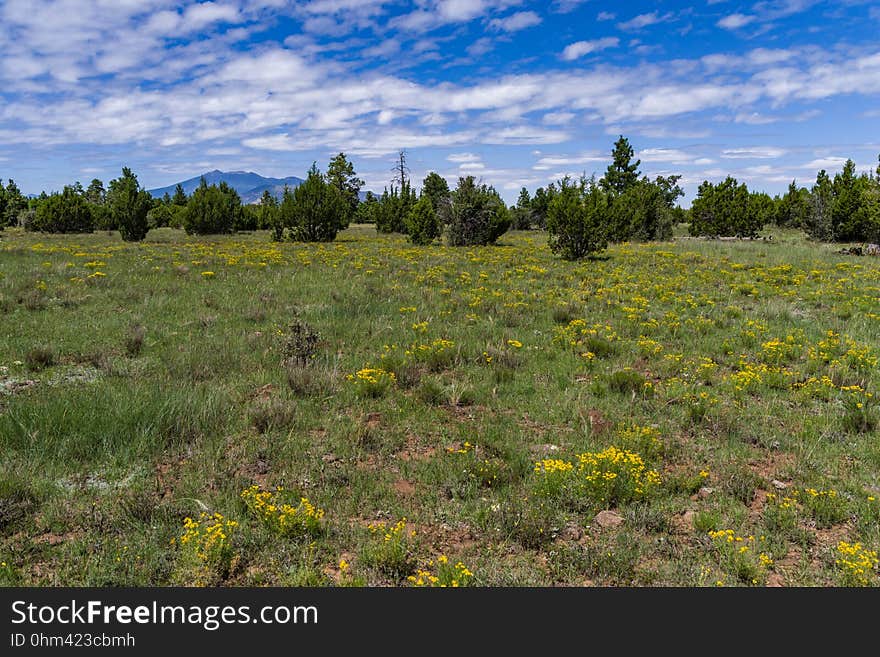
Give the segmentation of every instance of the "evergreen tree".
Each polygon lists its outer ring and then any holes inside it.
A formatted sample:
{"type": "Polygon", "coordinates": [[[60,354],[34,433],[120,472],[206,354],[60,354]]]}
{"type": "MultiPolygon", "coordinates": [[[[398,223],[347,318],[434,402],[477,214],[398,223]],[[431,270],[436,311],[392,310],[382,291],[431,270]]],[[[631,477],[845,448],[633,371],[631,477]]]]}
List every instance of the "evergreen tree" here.
{"type": "Polygon", "coordinates": [[[834,204],[834,191],[831,179],[824,169],[818,172],[816,182],[811,189],[809,201],[810,209],[804,227],[808,235],[814,239],[822,241],[830,241],[833,237],[832,211],[834,204]]]}
{"type": "MultiPolygon", "coordinates": [[[[283,236],[284,226],[281,220],[279,206],[278,202],[275,196],[268,189],[263,192],[260,201],[258,211],[258,225],[260,229],[272,229],[272,241],[283,241],[283,236]]],[[[287,190],[285,185],[285,191],[287,190]]]]}
{"type": "Polygon", "coordinates": [[[568,177],[560,181],[558,193],[554,194],[548,208],[547,217],[547,227],[550,250],[567,260],[579,260],[603,250],[607,247],[607,228],[609,224],[609,196],[593,179],[582,178],[577,184],[568,177]]]}
{"type": "Polygon", "coordinates": [[[512,227],[516,230],[530,230],[532,227],[533,219],[532,200],[528,191],[525,187],[522,187],[516,205],[511,211],[512,217],[512,227]]]}
{"type": "Polygon", "coordinates": [[[379,200],[375,215],[377,231],[383,233],[406,233],[406,220],[411,209],[417,200],[416,193],[411,189],[408,179],[400,189],[392,185],[390,192],[386,188],[379,200]]]}
{"type": "Polygon", "coordinates": [[[410,210],[406,220],[406,226],[410,241],[416,245],[429,245],[441,232],[441,226],[430,197],[423,194],[410,210]]]}
{"type": "Polygon", "coordinates": [[[199,235],[233,233],[236,219],[241,211],[239,196],[224,183],[219,187],[215,185],[208,186],[203,176],[199,186],[189,198],[183,218],[184,227],[188,234],[195,234],[199,235]]]}
{"type": "Polygon", "coordinates": [[[338,190],[347,207],[347,211],[343,228],[347,228],[353,219],[360,201],[359,193],[365,181],[357,177],[353,165],[346,157],[344,153],[340,152],[329,163],[326,176],[327,182],[338,190]]]}
{"type": "Polygon", "coordinates": [[[480,245],[494,244],[501,235],[510,228],[511,218],[506,205],[494,188],[483,184],[478,185],[473,176],[460,177],[457,189],[453,192],[448,225],[447,238],[450,245],[455,246],[480,245]]]}
{"type": "Polygon", "coordinates": [[[93,217],[86,200],[73,186],[65,186],[61,193],[52,194],[39,202],[33,220],[28,227],[29,230],[51,233],[89,233],[94,231],[93,217]]]}
{"type": "Polygon", "coordinates": [[[280,208],[282,223],[289,231],[292,240],[307,242],[329,242],[334,240],[338,232],[345,228],[349,207],[337,188],[328,183],[314,163],[306,180],[291,192],[286,188],[280,208]]]}
{"type": "Polygon", "coordinates": [[[858,225],[853,221],[859,208],[862,197],[860,182],[856,175],[855,163],[848,158],[841,172],[835,175],[832,185],[834,197],[831,213],[832,225],[832,240],[837,241],[858,241],[864,238],[858,225]]]}
{"type": "Polygon", "coordinates": [[[184,207],[188,204],[188,198],[181,184],[178,183],[175,188],[175,192],[171,200],[173,204],[177,206],[184,207]]]}
{"type": "Polygon", "coordinates": [[[542,229],[546,228],[546,218],[550,203],[555,195],[556,191],[555,184],[551,183],[546,190],[542,187],[537,188],[531,203],[533,220],[536,226],[542,229]]]}
{"type": "Polygon", "coordinates": [[[435,172],[430,172],[425,178],[422,184],[421,195],[429,198],[435,212],[441,219],[448,213],[448,209],[451,199],[451,194],[447,180],[435,172]]]}
{"type": "Polygon", "coordinates": [[[729,176],[716,186],[706,180],[699,186],[697,196],[692,205],[690,231],[691,235],[715,237],[727,236],[746,237],[756,237],[763,226],[763,219],[759,214],[759,205],[752,201],[748,187],[729,176]]]}
{"type": "Polygon", "coordinates": [[[359,204],[355,217],[355,222],[365,224],[376,224],[376,220],[379,204],[378,200],[372,191],[367,191],[365,197],[364,201],[359,204]]]}
{"type": "Polygon", "coordinates": [[[0,225],[9,226],[14,226],[18,224],[20,215],[28,209],[28,200],[21,192],[13,179],[8,179],[5,191],[5,208],[3,213],[0,217],[0,225]]]}
{"type": "Polygon", "coordinates": [[[599,182],[605,190],[613,194],[621,194],[638,182],[640,175],[638,168],[640,164],[640,159],[633,162],[634,152],[627,138],[621,135],[615,143],[612,152],[612,163],[608,166],[605,177],[599,182]]]}
{"type": "Polygon", "coordinates": [[[122,176],[110,182],[107,200],[113,222],[119,229],[122,239],[126,241],[141,241],[146,237],[149,227],[147,216],[152,207],[152,198],[149,193],[140,186],[136,177],[128,167],[122,169],[122,176]]]}
{"type": "Polygon", "coordinates": [[[103,183],[100,179],[95,178],[90,183],[85,193],[86,199],[88,202],[96,205],[104,205],[106,198],[106,192],[103,183]]]}
{"type": "Polygon", "coordinates": [[[646,177],[638,181],[621,194],[609,197],[609,211],[610,221],[607,235],[609,242],[666,240],[671,238],[676,216],[674,211],[676,199],[684,193],[677,183],[680,176],[671,176],[667,178],[659,177],[653,182],[646,177]]]}
{"type": "Polygon", "coordinates": [[[774,221],[777,225],[783,227],[802,228],[806,226],[808,213],[810,209],[809,204],[809,193],[806,189],[798,187],[794,179],[790,184],[787,191],[780,200],[777,206],[777,210],[774,221]]]}

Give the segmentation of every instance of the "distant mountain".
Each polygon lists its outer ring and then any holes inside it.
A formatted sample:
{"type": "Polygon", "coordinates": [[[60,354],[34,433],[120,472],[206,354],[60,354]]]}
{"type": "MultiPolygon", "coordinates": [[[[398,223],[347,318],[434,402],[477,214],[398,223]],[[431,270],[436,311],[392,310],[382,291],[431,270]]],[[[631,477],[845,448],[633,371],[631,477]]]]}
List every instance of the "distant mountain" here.
{"type": "Polygon", "coordinates": [[[301,178],[293,176],[285,178],[268,178],[252,172],[237,171],[229,172],[214,170],[193,178],[161,188],[148,190],[153,197],[162,197],[167,192],[170,196],[174,195],[177,184],[182,186],[187,195],[191,194],[199,185],[203,176],[209,185],[225,182],[231,187],[236,190],[245,204],[257,203],[266,189],[280,200],[285,186],[294,188],[303,182],[301,178]]]}

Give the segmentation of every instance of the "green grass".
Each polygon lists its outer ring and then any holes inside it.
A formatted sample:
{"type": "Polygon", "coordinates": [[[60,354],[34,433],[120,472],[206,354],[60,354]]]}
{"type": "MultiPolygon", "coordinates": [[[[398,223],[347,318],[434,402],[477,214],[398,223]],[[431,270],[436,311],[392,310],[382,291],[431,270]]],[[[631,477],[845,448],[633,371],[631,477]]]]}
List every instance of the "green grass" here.
{"type": "Polygon", "coordinates": [[[493,248],[418,247],[355,225],[330,245],[272,244],[266,232],[199,240],[169,229],[153,230],[144,244],[123,244],[116,235],[45,236],[7,230],[0,235],[0,558],[0,585],[166,585],[176,583],[239,585],[408,585],[407,577],[443,555],[466,564],[476,585],[694,585],[774,583],[823,586],[855,581],[836,564],[840,540],[880,549],[880,448],[877,405],[880,262],[835,254],[834,246],[810,244],[794,233],[778,232],[772,241],[713,242],[682,237],[666,244],[612,246],[601,259],[569,264],[552,256],[541,233],[509,233],[493,248]],[[534,464],[546,458],[570,462],[611,447],[638,452],[661,483],[612,509],[623,522],[601,523],[595,517],[605,506],[569,480],[564,504],[540,493],[534,464]],[[240,492],[255,484],[269,491],[278,486],[324,510],[321,532],[309,537],[274,532],[245,506],[240,492]],[[203,563],[180,543],[185,519],[206,512],[236,521],[222,563],[203,563]],[[366,367],[394,373],[394,384],[373,394],[347,379],[366,367]],[[370,523],[405,520],[405,537],[389,552],[370,523]],[[729,529],[752,547],[740,557],[708,534],[729,529]]]}

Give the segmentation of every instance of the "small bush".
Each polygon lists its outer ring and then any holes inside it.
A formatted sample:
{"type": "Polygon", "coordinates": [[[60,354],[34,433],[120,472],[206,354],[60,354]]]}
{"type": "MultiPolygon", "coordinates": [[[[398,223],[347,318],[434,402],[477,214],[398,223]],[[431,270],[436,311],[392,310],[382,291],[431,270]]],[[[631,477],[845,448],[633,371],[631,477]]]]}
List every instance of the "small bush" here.
{"type": "Polygon", "coordinates": [[[410,241],[416,245],[429,245],[441,234],[441,225],[431,200],[428,196],[422,196],[418,202],[411,208],[406,218],[406,228],[410,241]]]}
{"type": "Polygon", "coordinates": [[[242,491],[240,496],[249,510],[272,532],[285,538],[305,538],[319,535],[322,531],[323,510],[314,506],[307,498],[301,497],[291,504],[283,486],[271,491],[262,490],[260,486],[254,485],[242,491]]]}
{"type": "Polygon", "coordinates": [[[400,578],[412,572],[415,562],[415,530],[407,529],[406,518],[402,519],[392,526],[383,521],[372,523],[367,527],[370,534],[360,553],[360,559],[366,565],[377,569],[390,576],[400,578]]]}
{"type": "Polygon", "coordinates": [[[484,184],[478,185],[473,176],[459,178],[458,186],[452,194],[452,201],[449,212],[449,219],[447,227],[447,241],[452,246],[486,245],[495,243],[499,237],[508,230],[511,220],[507,207],[495,189],[484,184]]]}
{"type": "Polygon", "coordinates": [[[52,366],[56,363],[55,351],[48,347],[41,346],[30,349],[25,356],[25,364],[27,368],[33,371],[40,371],[52,366]]]}
{"type": "Polygon", "coordinates": [[[593,180],[581,179],[579,183],[573,183],[568,177],[559,182],[560,190],[551,200],[547,213],[547,228],[551,250],[566,260],[579,260],[605,249],[607,245],[607,227],[610,221],[608,196],[593,180]]]}
{"type": "Polygon", "coordinates": [[[297,366],[305,369],[317,352],[317,346],[320,340],[319,334],[311,327],[303,322],[296,320],[290,324],[287,331],[284,335],[281,348],[282,362],[285,366],[297,366]]]}
{"type": "Polygon", "coordinates": [[[647,380],[645,376],[638,372],[629,368],[613,372],[608,378],[607,381],[609,389],[615,392],[623,394],[646,394],[652,387],[651,382],[647,380]]]}
{"type": "Polygon", "coordinates": [[[251,409],[250,416],[251,425],[261,434],[265,433],[270,430],[289,427],[294,423],[296,416],[295,408],[291,405],[281,400],[273,400],[262,402],[251,409]]]}
{"type": "Polygon", "coordinates": [[[143,347],[145,336],[145,330],[143,326],[139,324],[133,324],[130,328],[124,344],[125,351],[128,356],[132,358],[135,358],[139,356],[143,347]]]}

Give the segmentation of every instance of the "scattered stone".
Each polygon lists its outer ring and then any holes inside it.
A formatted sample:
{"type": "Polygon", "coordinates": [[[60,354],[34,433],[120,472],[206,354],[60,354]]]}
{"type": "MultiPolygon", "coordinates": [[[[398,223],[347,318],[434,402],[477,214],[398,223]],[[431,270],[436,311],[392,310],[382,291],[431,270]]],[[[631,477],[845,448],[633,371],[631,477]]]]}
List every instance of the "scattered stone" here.
{"type": "Polygon", "coordinates": [[[537,445],[533,445],[529,447],[530,452],[536,455],[541,456],[547,456],[550,454],[559,450],[559,446],[552,444],[539,444],[537,445]]]}
{"type": "Polygon", "coordinates": [[[770,483],[778,490],[783,490],[791,486],[791,484],[779,480],[773,479],[770,483]]]}
{"type": "Polygon", "coordinates": [[[706,499],[715,492],[715,489],[711,487],[701,487],[696,496],[700,499],[706,499]]]}
{"type": "Polygon", "coordinates": [[[624,518],[619,514],[613,511],[605,510],[597,514],[594,519],[594,523],[604,528],[610,528],[619,526],[624,523],[624,518]]]}
{"type": "Polygon", "coordinates": [[[693,528],[694,520],[696,516],[696,512],[693,510],[687,510],[682,516],[682,522],[685,527],[689,528],[693,528]]]}
{"type": "Polygon", "coordinates": [[[329,464],[334,463],[340,460],[334,453],[328,453],[323,455],[322,456],[322,461],[329,464]]]}
{"type": "Polygon", "coordinates": [[[583,534],[581,529],[575,522],[567,522],[558,535],[560,538],[566,541],[570,541],[575,542],[580,540],[583,534]]]}

